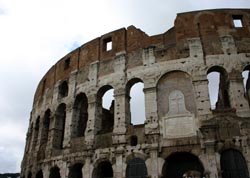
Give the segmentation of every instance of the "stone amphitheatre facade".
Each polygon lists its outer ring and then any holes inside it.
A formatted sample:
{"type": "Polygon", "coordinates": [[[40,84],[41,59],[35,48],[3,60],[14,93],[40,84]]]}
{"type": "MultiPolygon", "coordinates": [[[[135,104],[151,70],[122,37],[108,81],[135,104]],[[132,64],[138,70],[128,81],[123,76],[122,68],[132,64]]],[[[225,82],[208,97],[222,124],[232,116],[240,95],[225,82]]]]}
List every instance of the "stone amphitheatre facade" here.
{"type": "Polygon", "coordinates": [[[71,52],[61,59],[53,66],[49,70],[41,80],[36,91],[27,135],[25,152],[21,168],[21,178],[106,178],[110,177],[121,178],[139,178],[143,177],[160,178],[202,177],[217,178],[249,178],[250,158],[250,79],[244,85],[242,73],[250,71],[250,9],[218,9],[181,13],[177,15],[173,28],[162,34],[149,36],[139,29],[132,26],[108,33],[85,44],[71,52]],[[143,90],[145,102],[145,119],[143,124],[135,125],[131,123],[130,88],[140,81],[144,84],[143,90]],[[208,75],[213,73],[219,76],[218,91],[216,91],[217,101],[215,107],[211,106],[209,84],[208,75]],[[104,109],[102,105],[102,97],[110,89],[114,89],[114,101],[109,109],[104,109]]]}

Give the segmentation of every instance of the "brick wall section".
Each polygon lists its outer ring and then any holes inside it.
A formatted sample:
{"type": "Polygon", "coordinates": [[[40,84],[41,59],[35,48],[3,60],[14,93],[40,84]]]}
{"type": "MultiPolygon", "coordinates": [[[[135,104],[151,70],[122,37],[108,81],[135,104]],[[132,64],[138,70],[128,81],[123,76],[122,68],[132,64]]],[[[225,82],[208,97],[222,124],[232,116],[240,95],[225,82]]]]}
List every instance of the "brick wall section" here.
{"type": "MultiPolygon", "coordinates": [[[[83,72],[84,68],[88,68],[89,64],[95,61],[101,61],[113,59],[117,53],[126,51],[127,57],[127,67],[132,68],[143,64],[141,59],[142,49],[149,46],[156,46],[155,55],[157,58],[157,62],[164,60],[169,60],[189,57],[188,39],[193,38],[200,38],[203,46],[204,55],[224,54],[223,53],[220,37],[225,36],[232,36],[238,53],[243,53],[250,52],[249,42],[250,14],[250,9],[246,9],[242,10],[238,9],[221,9],[216,10],[199,11],[183,13],[178,14],[173,27],[165,33],[153,36],[149,36],[144,32],[133,26],[129,26],[127,29],[123,28],[117,30],[106,34],[87,43],[65,56],[51,68],[39,83],[34,99],[34,104],[43,93],[43,89],[51,88],[56,81],[61,80],[66,80],[71,72],[76,70],[83,72]],[[243,28],[236,28],[233,24],[233,15],[242,15],[242,20],[243,28]],[[104,46],[107,39],[112,39],[112,50],[105,51],[104,46]],[[70,57],[70,65],[68,69],[64,70],[64,62],[70,57]],[[43,88],[43,82],[45,78],[46,80],[45,88],[43,88]],[[160,57],[164,55],[164,59],[160,57]]],[[[105,75],[111,73],[113,70],[102,70],[100,75],[105,75]]],[[[86,74],[85,73],[81,80],[83,82],[87,80],[86,74]]],[[[113,62],[105,62],[110,66],[113,62]]]]}

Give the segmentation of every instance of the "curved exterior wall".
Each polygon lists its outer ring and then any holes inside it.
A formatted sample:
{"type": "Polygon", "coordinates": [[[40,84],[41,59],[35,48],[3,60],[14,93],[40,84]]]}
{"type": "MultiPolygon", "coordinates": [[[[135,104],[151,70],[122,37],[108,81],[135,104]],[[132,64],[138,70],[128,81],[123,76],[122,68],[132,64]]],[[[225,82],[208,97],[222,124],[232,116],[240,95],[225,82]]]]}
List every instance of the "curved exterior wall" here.
{"type": "Polygon", "coordinates": [[[108,33],[85,44],[68,54],[60,60],[47,72],[38,85],[31,114],[29,129],[27,133],[25,152],[21,168],[21,176],[26,178],[45,177],[82,177],[86,178],[113,177],[120,178],[133,176],[133,165],[140,165],[135,169],[142,170],[144,177],[149,176],[153,178],[164,177],[168,178],[197,172],[211,178],[220,177],[226,178],[227,159],[239,160],[245,176],[249,174],[250,162],[250,110],[249,105],[250,81],[247,81],[246,92],[243,83],[242,71],[250,69],[250,9],[220,9],[182,13],[177,15],[174,26],[165,33],[154,36],[149,36],[139,29],[132,26],[108,33]],[[129,91],[132,85],[139,81],[144,83],[145,109],[146,118],[144,125],[132,125],[129,102],[129,91]],[[211,108],[209,96],[207,74],[214,71],[220,72],[219,98],[215,108],[211,108]],[[110,88],[114,89],[114,105],[109,111],[101,108],[101,97],[110,88]],[[235,27],[233,20],[238,20],[242,23],[242,27],[235,27]],[[109,42],[112,42],[112,50],[105,49],[109,42]],[[176,160],[180,168],[174,172],[176,160]],[[106,172],[101,172],[105,168],[106,172]]]}

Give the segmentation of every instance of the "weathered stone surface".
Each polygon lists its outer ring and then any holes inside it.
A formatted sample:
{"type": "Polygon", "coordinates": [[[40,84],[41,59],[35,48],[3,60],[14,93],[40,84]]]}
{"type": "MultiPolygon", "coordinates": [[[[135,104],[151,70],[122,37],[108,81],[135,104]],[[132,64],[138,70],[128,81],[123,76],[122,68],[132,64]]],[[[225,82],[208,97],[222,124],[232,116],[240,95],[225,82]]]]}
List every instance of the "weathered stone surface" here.
{"type": "Polygon", "coordinates": [[[224,155],[237,155],[230,157],[231,161],[240,160],[239,165],[243,167],[242,175],[249,177],[250,159],[250,107],[250,79],[248,79],[244,88],[243,82],[242,71],[250,71],[250,9],[223,9],[221,10],[210,10],[182,13],[177,15],[174,27],[165,33],[154,36],[149,36],[139,29],[132,26],[108,33],[85,44],[68,54],[56,63],[45,75],[41,80],[35,93],[29,128],[27,134],[25,151],[21,169],[21,178],[28,178],[60,178],[73,178],[78,177],[88,178],[111,177],[122,178],[129,177],[135,172],[128,172],[134,166],[143,173],[136,176],[156,178],[198,177],[223,178],[226,170],[223,160],[227,160],[224,155]],[[146,117],[144,124],[136,125],[131,124],[130,101],[129,91],[136,82],[144,82],[145,110],[146,117]],[[217,94],[218,100],[215,107],[211,107],[208,88],[209,82],[207,75],[212,72],[218,72],[220,79],[219,90],[217,94]],[[102,108],[102,98],[105,92],[114,88],[114,100],[108,109],[102,108]],[[235,27],[233,22],[236,18],[242,22],[242,27],[235,27]],[[108,43],[112,43],[112,49],[107,49],[108,43]]]}

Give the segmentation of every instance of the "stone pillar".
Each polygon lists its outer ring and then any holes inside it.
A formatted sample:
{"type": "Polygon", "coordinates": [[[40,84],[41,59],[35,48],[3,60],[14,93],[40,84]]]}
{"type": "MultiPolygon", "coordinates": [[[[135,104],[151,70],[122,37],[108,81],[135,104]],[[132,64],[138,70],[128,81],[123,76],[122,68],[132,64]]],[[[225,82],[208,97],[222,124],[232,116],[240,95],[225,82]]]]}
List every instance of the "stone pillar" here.
{"type": "Polygon", "coordinates": [[[154,64],[155,63],[155,59],[154,52],[155,46],[150,46],[143,49],[143,57],[142,55],[143,61],[143,65],[146,66],[150,66],[154,64]]]}
{"type": "Polygon", "coordinates": [[[91,163],[91,159],[93,155],[92,150],[88,150],[88,152],[87,152],[84,165],[82,169],[83,171],[83,177],[86,178],[92,178],[93,176],[92,177],[93,171],[93,164],[91,163]]]}
{"type": "Polygon", "coordinates": [[[126,118],[128,117],[126,116],[130,114],[128,109],[127,97],[125,89],[121,88],[114,91],[115,103],[114,123],[113,136],[113,144],[117,144],[126,143],[126,139],[125,137],[127,129],[128,124],[130,123],[130,119],[126,118]]]}
{"type": "Polygon", "coordinates": [[[68,103],[66,107],[66,113],[65,124],[64,133],[63,144],[63,148],[68,148],[70,146],[71,132],[71,126],[73,111],[72,106],[73,108],[72,104],[73,105],[72,103],[68,103]]]}
{"type": "Polygon", "coordinates": [[[146,117],[145,128],[145,133],[148,134],[158,134],[159,132],[159,128],[157,112],[157,96],[156,87],[145,87],[143,91],[144,91],[145,97],[145,113],[146,117]]]}
{"type": "Polygon", "coordinates": [[[150,154],[150,158],[151,164],[150,162],[151,171],[151,175],[148,175],[152,178],[158,178],[159,176],[158,171],[159,167],[158,162],[158,144],[152,144],[150,148],[149,147],[150,154]]]}
{"type": "Polygon", "coordinates": [[[115,150],[116,159],[116,163],[114,173],[113,177],[114,176],[116,178],[123,178],[123,156],[124,148],[122,147],[118,147],[116,151],[115,150]]]}
{"type": "Polygon", "coordinates": [[[196,93],[195,94],[196,100],[197,112],[198,116],[204,116],[210,114],[211,114],[211,108],[209,95],[208,86],[208,81],[206,77],[207,76],[203,76],[198,78],[199,77],[194,78],[193,83],[193,85],[195,89],[196,93]]]}
{"type": "Polygon", "coordinates": [[[201,39],[199,38],[192,38],[188,39],[189,44],[190,56],[191,57],[203,57],[203,50],[201,42],[201,39]]]}
{"type": "Polygon", "coordinates": [[[229,89],[230,102],[231,108],[235,108],[236,110],[237,115],[241,117],[249,117],[250,115],[249,110],[249,106],[248,102],[244,96],[245,91],[244,93],[243,79],[241,75],[240,74],[236,76],[235,77],[235,73],[231,73],[229,77],[230,82],[229,89]]]}
{"type": "Polygon", "coordinates": [[[200,129],[203,138],[202,143],[202,147],[204,148],[204,152],[200,157],[201,160],[205,169],[204,172],[206,178],[217,178],[218,176],[218,155],[215,151],[215,148],[216,140],[218,140],[217,135],[218,130],[218,126],[216,125],[203,125],[200,129]]]}
{"type": "Polygon", "coordinates": [[[98,107],[97,96],[96,94],[91,94],[93,95],[88,96],[88,119],[87,126],[85,132],[85,140],[88,146],[92,147],[94,143],[94,139],[97,132],[100,130],[101,126],[100,118],[98,118],[100,114],[101,111],[98,111],[98,107]]]}

